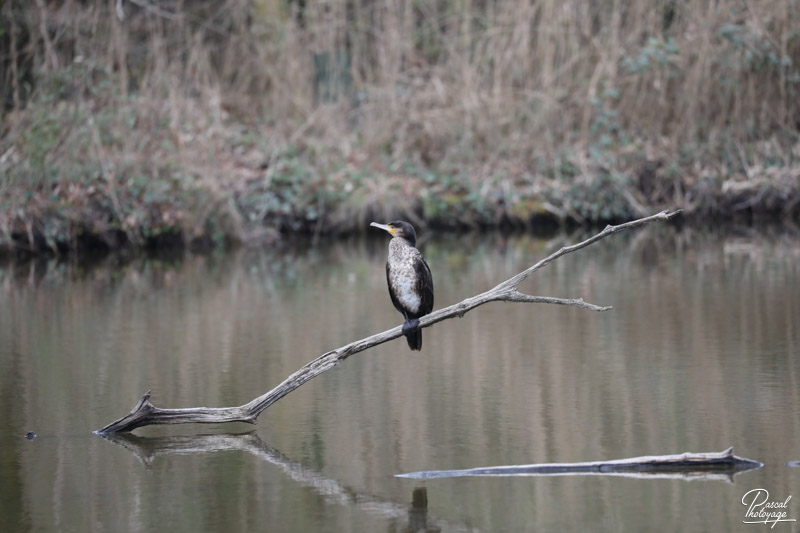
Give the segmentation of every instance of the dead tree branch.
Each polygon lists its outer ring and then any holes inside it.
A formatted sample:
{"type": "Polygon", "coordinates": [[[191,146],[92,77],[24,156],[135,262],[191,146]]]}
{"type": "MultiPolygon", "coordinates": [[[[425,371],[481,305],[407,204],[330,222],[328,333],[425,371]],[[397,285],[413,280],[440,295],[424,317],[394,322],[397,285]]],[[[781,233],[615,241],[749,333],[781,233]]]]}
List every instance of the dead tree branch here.
{"type": "MultiPolygon", "coordinates": [[[[260,413],[281,398],[315,377],[333,368],[352,355],[402,336],[402,327],[397,327],[351,343],[321,355],[291,375],[275,388],[242,406],[215,408],[202,407],[175,409],[157,408],[150,403],[150,391],[144,394],[132,411],[127,415],[96,431],[99,435],[130,431],[143,426],[161,424],[242,422],[254,424],[260,413]]],[[[612,308],[598,306],[579,299],[565,299],[527,295],[518,291],[517,287],[532,274],[562,256],[590,245],[614,233],[641,226],[653,221],[666,221],[678,214],[680,210],[671,212],[665,211],[626,223],[607,227],[599,233],[577,244],[562,248],[527,269],[487,291],[432,313],[420,319],[420,327],[427,327],[447,319],[463,316],[472,309],[490,302],[501,301],[568,305],[596,311],[604,311],[612,308]]]]}
{"type": "Polygon", "coordinates": [[[473,476],[525,476],[580,475],[612,475],[642,478],[664,478],[694,480],[698,479],[730,481],[733,475],[740,472],[759,468],[764,465],[760,462],[734,455],[732,446],[723,452],[700,453],[687,453],[672,455],[646,456],[615,460],[577,463],[553,463],[475,468],[462,470],[428,471],[401,474],[395,477],[422,479],[473,476]]]}

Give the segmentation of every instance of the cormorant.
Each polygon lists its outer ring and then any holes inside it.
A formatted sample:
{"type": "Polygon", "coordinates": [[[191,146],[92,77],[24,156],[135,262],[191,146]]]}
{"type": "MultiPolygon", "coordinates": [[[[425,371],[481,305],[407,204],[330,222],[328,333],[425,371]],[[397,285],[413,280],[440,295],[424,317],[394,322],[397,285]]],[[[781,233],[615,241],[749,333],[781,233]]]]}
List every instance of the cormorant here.
{"type": "Polygon", "coordinates": [[[386,274],[389,292],[393,305],[404,317],[403,332],[411,350],[421,350],[422,342],[422,334],[418,319],[432,311],[434,301],[433,282],[430,269],[416,246],[416,234],[412,225],[404,221],[395,221],[384,225],[374,222],[369,225],[385,230],[393,236],[390,242],[388,259],[386,265],[386,274]]]}

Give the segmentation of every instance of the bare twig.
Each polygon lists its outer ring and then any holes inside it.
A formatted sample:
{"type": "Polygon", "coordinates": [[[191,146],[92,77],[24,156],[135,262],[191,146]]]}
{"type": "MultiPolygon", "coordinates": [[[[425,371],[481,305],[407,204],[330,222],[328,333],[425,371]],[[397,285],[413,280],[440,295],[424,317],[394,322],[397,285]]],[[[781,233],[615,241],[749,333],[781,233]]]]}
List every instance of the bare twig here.
{"type": "MultiPolygon", "coordinates": [[[[352,355],[402,336],[402,328],[398,326],[391,329],[351,343],[326,353],[313,360],[291,375],[275,388],[246,404],[236,407],[212,408],[205,407],[174,409],[159,409],[150,403],[150,390],[145,394],[129,414],[98,430],[99,435],[120,432],[127,432],[142,426],[158,424],[242,422],[254,424],[260,413],[281,398],[315,377],[333,368],[352,355]]],[[[615,226],[608,226],[601,232],[577,244],[562,248],[520,273],[485,292],[434,312],[420,319],[420,327],[427,327],[450,318],[461,317],[469,311],[479,306],[490,302],[501,301],[560,304],[598,311],[611,309],[584,302],[582,299],[564,299],[534,296],[521,293],[517,290],[518,285],[535,272],[560,257],[590,245],[614,233],[644,225],[655,220],[666,221],[678,214],[680,210],[672,212],[663,211],[654,215],[615,226]]]]}
{"type": "Polygon", "coordinates": [[[49,33],[47,18],[47,7],[43,0],[35,0],[39,11],[39,29],[45,48],[45,54],[49,63],[44,64],[52,70],[59,68],[59,63],[55,48],[49,33]]]}
{"type": "MultiPolygon", "coordinates": [[[[128,0],[132,3],[168,20],[173,20],[177,18],[176,14],[162,9],[150,3],[140,0],[128,0]]],[[[117,16],[120,21],[124,21],[125,15],[121,0],[117,0],[115,8],[117,16]]]]}
{"type": "Polygon", "coordinates": [[[10,65],[11,69],[13,97],[14,111],[21,110],[20,89],[18,66],[19,58],[17,48],[17,23],[14,17],[11,7],[11,2],[6,2],[4,8],[4,14],[8,22],[10,30],[9,40],[10,50],[10,65]]]}

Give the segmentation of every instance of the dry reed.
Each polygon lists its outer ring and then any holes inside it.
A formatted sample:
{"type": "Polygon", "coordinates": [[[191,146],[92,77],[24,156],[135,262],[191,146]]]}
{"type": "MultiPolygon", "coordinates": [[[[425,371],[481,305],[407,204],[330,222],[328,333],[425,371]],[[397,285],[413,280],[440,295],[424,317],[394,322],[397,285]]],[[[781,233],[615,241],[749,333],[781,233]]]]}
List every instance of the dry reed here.
{"type": "MultiPolygon", "coordinates": [[[[271,0],[135,1],[91,0],[6,2],[2,10],[4,52],[0,81],[7,112],[0,148],[1,188],[21,180],[30,186],[67,179],[97,179],[112,191],[136,177],[148,188],[203,190],[203,194],[172,214],[189,233],[204,234],[208,209],[227,212],[225,230],[241,236],[250,217],[263,220],[293,202],[318,206],[328,222],[362,218],[377,211],[411,211],[428,218],[442,212],[428,207],[431,198],[452,192],[451,203],[464,202],[471,193],[488,214],[499,206],[524,218],[543,210],[576,219],[611,218],[666,203],[704,211],[718,208],[725,193],[732,207],[767,189],[767,206],[797,214],[800,102],[800,4],[794,1],[643,0],[596,2],[553,0],[337,0],[305,2],[271,0]],[[272,193],[295,171],[306,175],[293,195],[272,193]],[[380,206],[397,190],[417,195],[411,205],[380,206]],[[237,200],[249,197],[268,198],[250,210],[237,200]],[[606,209],[590,198],[606,190],[606,209]],[[356,198],[347,209],[340,197],[356,198]]],[[[117,217],[135,227],[138,219],[122,205],[117,217]]],[[[310,208],[304,212],[313,229],[322,216],[310,208]]]]}

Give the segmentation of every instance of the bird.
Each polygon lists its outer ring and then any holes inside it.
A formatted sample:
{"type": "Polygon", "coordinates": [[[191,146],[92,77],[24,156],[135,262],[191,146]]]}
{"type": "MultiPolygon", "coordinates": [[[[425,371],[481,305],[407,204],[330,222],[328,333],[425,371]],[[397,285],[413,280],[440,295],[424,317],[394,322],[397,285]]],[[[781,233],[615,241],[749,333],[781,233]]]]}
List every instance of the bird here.
{"type": "Polygon", "coordinates": [[[420,351],[422,346],[422,333],[418,320],[432,311],[434,303],[434,291],[431,270],[416,246],[416,232],[410,223],[403,221],[394,221],[386,224],[373,222],[369,225],[384,230],[393,236],[389,244],[389,251],[386,266],[386,276],[390,298],[395,308],[404,316],[403,333],[411,350],[420,351]]]}

